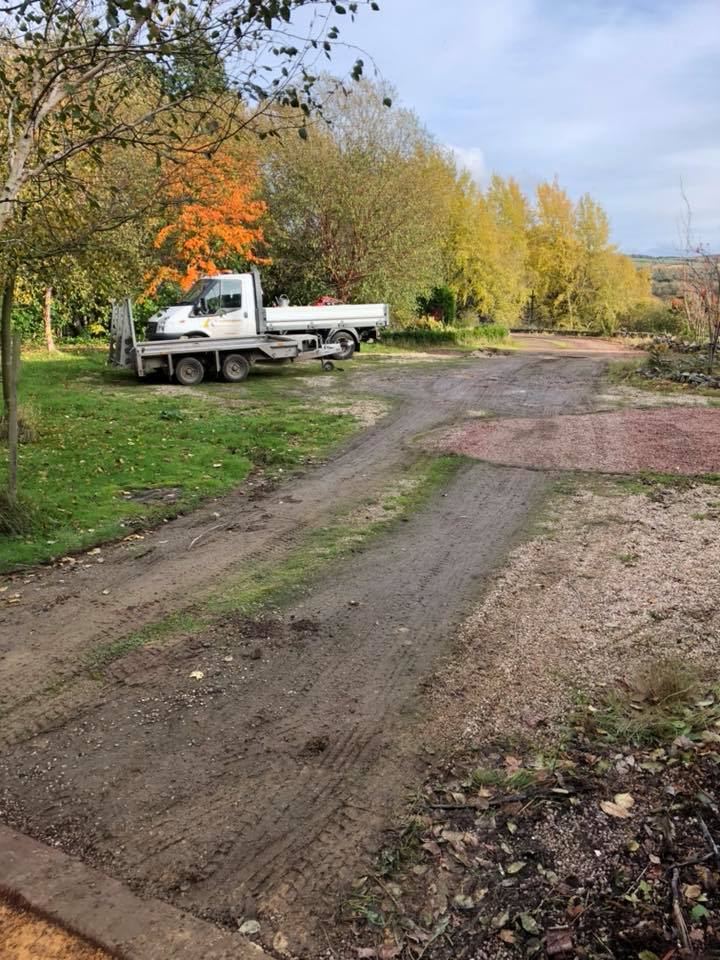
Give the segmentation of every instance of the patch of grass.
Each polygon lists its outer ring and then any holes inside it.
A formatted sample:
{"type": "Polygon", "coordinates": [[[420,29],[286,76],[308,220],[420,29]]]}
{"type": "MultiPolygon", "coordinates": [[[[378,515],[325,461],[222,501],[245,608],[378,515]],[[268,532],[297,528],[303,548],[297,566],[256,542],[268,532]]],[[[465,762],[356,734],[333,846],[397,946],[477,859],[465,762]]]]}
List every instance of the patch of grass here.
{"type": "Polygon", "coordinates": [[[639,558],[637,554],[631,553],[622,553],[618,554],[618,558],[621,563],[626,566],[629,567],[635,566],[639,558]]]}
{"type": "Polygon", "coordinates": [[[256,613],[270,605],[278,606],[301,594],[307,587],[308,581],[331,561],[336,561],[367,545],[370,539],[387,528],[391,522],[405,518],[452,475],[464,461],[463,457],[443,456],[422,463],[408,478],[404,489],[396,487],[377,504],[382,516],[367,522],[362,516],[366,511],[361,508],[349,517],[343,517],[310,533],[305,542],[279,564],[270,561],[246,571],[207,602],[209,612],[220,615],[240,609],[247,614],[256,613]]]}
{"type": "Polygon", "coordinates": [[[133,650],[154,643],[159,643],[171,636],[196,632],[207,622],[202,618],[186,611],[181,611],[169,615],[161,620],[150,624],[126,636],[105,644],[98,645],[90,651],[87,657],[87,663],[90,668],[100,670],[133,650]]]}
{"type": "MultiPolygon", "coordinates": [[[[254,467],[278,475],[323,452],[347,436],[357,426],[354,417],[338,412],[326,413],[321,404],[311,404],[299,389],[296,370],[283,368],[256,372],[244,384],[203,384],[200,388],[183,390],[158,384],[137,382],[129,373],[106,368],[104,348],[86,347],[49,355],[40,352],[27,354],[22,367],[21,396],[35,411],[37,437],[34,443],[21,446],[19,456],[20,489],[42,520],[42,527],[0,536],[0,571],[47,560],[106,541],[140,527],[149,526],[240,485],[254,467]],[[175,500],[139,500],[137,492],[174,487],[180,492],[175,500]]],[[[6,455],[0,446],[0,471],[6,455]]]]}
{"type": "Polygon", "coordinates": [[[411,818],[403,828],[396,836],[392,845],[384,847],[378,856],[377,865],[377,873],[383,877],[391,876],[400,870],[412,865],[419,859],[421,839],[425,831],[422,821],[417,818],[411,818]]]}
{"type": "Polygon", "coordinates": [[[600,738],[607,741],[640,746],[664,745],[680,736],[690,737],[711,728],[720,718],[720,705],[716,699],[720,689],[708,698],[701,699],[705,687],[698,669],[679,660],[664,660],[646,665],[627,686],[614,689],[596,710],[587,709],[586,717],[600,738]]]}
{"type": "MultiPolygon", "coordinates": [[[[18,411],[18,437],[19,443],[32,443],[36,441],[38,437],[40,429],[39,417],[36,409],[32,404],[26,403],[20,405],[18,411]]],[[[8,436],[8,422],[7,418],[4,414],[0,419],[0,440],[7,442],[8,436]]]]}
{"type": "Polygon", "coordinates": [[[390,330],[383,332],[382,344],[409,349],[424,349],[440,347],[479,349],[490,345],[495,346],[505,343],[509,332],[507,328],[499,324],[485,324],[474,327],[467,327],[446,325],[440,328],[419,325],[390,330]]]}
{"type": "Polygon", "coordinates": [[[337,561],[367,546],[372,538],[404,519],[436,490],[445,483],[464,462],[464,457],[444,456],[421,463],[407,479],[406,489],[393,489],[376,506],[382,515],[368,522],[364,517],[369,505],[310,533],[306,539],[279,563],[272,560],[253,565],[236,578],[230,578],[224,586],[207,599],[194,603],[183,611],[172,613],[131,634],[95,648],[88,657],[88,665],[100,669],[134,649],[150,644],[158,644],[201,629],[224,615],[240,610],[247,615],[257,615],[269,607],[277,608],[305,592],[312,581],[331,561],[337,561]]]}
{"type": "Polygon", "coordinates": [[[24,497],[10,497],[7,490],[0,490],[0,537],[7,537],[11,538],[31,535],[39,530],[40,524],[35,507],[24,497]]]}
{"type": "Polygon", "coordinates": [[[717,399],[719,390],[715,387],[683,382],[677,379],[681,371],[707,373],[707,360],[700,355],[688,354],[674,354],[670,352],[654,352],[645,358],[618,360],[611,361],[608,368],[609,379],[615,383],[623,383],[644,391],[665,394],[690,394],[694,396],[704,396],[717,399]]]}

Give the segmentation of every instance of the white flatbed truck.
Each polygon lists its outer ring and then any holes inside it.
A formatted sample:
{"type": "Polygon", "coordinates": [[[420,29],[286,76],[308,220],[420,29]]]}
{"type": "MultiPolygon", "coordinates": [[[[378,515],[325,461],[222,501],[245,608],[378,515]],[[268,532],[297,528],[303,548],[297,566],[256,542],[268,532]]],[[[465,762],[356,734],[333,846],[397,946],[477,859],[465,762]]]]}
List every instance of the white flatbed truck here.
{"type": "Polygon", "coordinates": [[[254,269],[251,274],[241,275],[247,280],[243,294],[243,314],[237,335],[190,335],[143,341],[136,340],[130,300],[113,304],[109,357],[108,362],[115,366],[134,369],[139,378],[162,371],[182,385],[191,386],[198,384],[208,375],[217,375],[230,382],[238,382],[247,378],[253,363],[277,363],[298,360],[319,359],[324,370],[333,370],[332,360],[338,358],[342,351],[339,343],[324,344],[318,334],[280,335],[267,332],[259,274],[254,269]]]}
{"type": "MultiPolygon", "coordinates": [[[[254,315],[257,270],[250,273],[225,273],[201,277],[180,302],[159,311],[148,320],[147,339],[151,341],[192,337],[224,338],[247,335],[246,321],[254,315]]],[[[322,343],[340,344],[338,359],[349,359],[364,341],[378,339],[380,329],[389,326],[388,304],[337,304],[338,305],[291,306],[287,305],[264,308],[264,333],[285,336],[308,334],[318,337],[322,343]]]]}

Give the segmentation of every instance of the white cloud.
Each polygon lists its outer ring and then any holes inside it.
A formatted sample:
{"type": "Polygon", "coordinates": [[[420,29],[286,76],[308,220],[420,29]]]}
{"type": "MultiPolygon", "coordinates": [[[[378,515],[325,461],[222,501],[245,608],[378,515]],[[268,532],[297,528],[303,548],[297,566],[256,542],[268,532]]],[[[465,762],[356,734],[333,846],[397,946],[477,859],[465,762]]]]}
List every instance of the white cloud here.
{"type": "Polygon", "coordinates": [[[451,151],[460,167],[468,171],[478,185],[484,185],[488,177],[488,171],[486,165],[484,154],[482,149],[478,147],[464,147],[448,145],[448,149],[451,151]]]}
{"type": "Polygon", "coordinates": [[[636,251],[676,242],[676,218],[682,207],[679,184],[684,183],[707,242],[720,249],[720,215],[716,158],[720,145],[720,4],[717,0],[479,0],[452,0],[439,18],[437,0],[380,0],[380,14],[358,18],[357,42],[375,56],[383,74],[398,87],[401,100],[416,111],[441,142],[451,144],[457,158],[480,181],[493,171],[517,177],[526,187],[556,174],[574,197],[588,190],[608,210],[617,244],[636,251]]]}

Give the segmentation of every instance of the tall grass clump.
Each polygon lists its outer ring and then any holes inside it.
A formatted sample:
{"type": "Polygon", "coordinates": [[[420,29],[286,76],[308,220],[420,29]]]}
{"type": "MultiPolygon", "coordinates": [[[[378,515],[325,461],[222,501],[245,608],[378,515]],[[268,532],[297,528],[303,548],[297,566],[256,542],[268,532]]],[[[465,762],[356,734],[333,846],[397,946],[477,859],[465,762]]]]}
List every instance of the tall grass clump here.
{"type": "Polygon", "coordinates": [[[447,347],[481,347],[489,343],[496,344],[506,340],[509,330],[501,324],[484,323],[471,327],[445,324],[430,318],[424,318],[404,327],[383,332],[382,340],[394,346],[412,348],[447,347]]]}

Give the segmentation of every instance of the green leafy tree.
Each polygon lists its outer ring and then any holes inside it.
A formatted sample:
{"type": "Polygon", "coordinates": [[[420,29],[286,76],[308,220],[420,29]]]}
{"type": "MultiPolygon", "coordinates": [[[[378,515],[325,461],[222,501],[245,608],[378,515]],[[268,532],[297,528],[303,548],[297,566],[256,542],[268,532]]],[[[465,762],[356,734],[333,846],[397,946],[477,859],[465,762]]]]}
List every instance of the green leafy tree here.
{"type": "Polygon", "coordinates": [[[327,123],[316,122],[306,142],[286,139],[272,143],[265,165],[265,197],[270,211],[266,235],[272,265],[267,272],[267,287],[271,294],[286,294],[299,303],[329,293],[342,300],[387,300],[402,317],[414,316],[417,297],[442,280],[441,226],[444,215],[444,188],[448,179],[447,161],[411,112],[387,107],[391,94],[385,87],[364,82],[330,101],[326,110],[327,123]]]}

